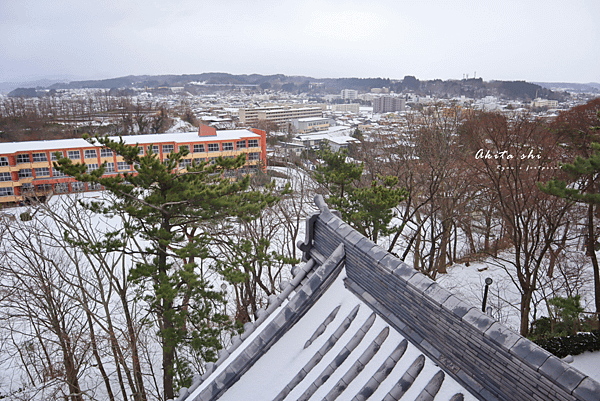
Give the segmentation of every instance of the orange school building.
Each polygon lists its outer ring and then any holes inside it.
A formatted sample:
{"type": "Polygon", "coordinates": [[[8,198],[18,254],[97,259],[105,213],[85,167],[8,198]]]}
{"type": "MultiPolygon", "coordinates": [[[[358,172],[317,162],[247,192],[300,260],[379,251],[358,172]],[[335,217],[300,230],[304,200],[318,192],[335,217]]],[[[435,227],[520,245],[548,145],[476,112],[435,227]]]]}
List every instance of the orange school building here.
{"type": "MultiPolygon", "coordinates": [[[[125,162],[122,157],[98,145],[93,145],[82,139],[65,139],[59,140],[0,143],[0,205],[6,206],[21,202],[30,197],[36,196],[41,199],[53,194],[101,190],[95,184],[78,182],[73,178],[62,174],[53,167],[52,162],[56,160],[56,151],[76,162],[87,164],[88,172],[98,168],[102,163],[106,162],[105,175],[114,175],[120,172],[134,172],[133,167],[125,162]]],[[[242,172],[250,172],[257,169],[259,165],[266,166],[266,132],[258,129],[245,130],[218,130],[202,124],[197,132],[123,136],[125,143],[139,146],[141,154],[147,151],[148,146],[153,146],[153,151],[162,160],[171,152],[187,147],[189,153],[180,165],[180,169],[185,169],[186,165],[191,165],[192,160],[209,162],[219,157],[236,157],[242,153],[246,154],[247,163],[242,172]]]]}

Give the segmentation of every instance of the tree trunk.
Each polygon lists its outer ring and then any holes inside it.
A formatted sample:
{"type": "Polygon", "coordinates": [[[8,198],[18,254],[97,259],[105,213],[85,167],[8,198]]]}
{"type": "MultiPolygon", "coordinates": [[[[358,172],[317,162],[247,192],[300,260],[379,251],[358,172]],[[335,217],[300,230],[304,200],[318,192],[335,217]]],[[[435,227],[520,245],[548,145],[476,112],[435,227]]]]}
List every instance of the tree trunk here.
{"type": "Polygon", "coordinates": [[[529,328],[529,315],[531,307],[531,299],[532,295],[531,291],[526,290],[521,296],[520,315],[521,313],[520,326],[520,334],[524,337],[528,336],[529,328]]]}
{"type": "Polygon", "coordinates": [[[588,207],[588,220],[587,225],[588,231],[587,252],[592,262],[594,277],[595,305],[596,307],[596,313],[600,315],[600,271],[596,254],[595,249],[596,237],[595,233],[594,218],[594,205],[590,204],[588,207]]]}

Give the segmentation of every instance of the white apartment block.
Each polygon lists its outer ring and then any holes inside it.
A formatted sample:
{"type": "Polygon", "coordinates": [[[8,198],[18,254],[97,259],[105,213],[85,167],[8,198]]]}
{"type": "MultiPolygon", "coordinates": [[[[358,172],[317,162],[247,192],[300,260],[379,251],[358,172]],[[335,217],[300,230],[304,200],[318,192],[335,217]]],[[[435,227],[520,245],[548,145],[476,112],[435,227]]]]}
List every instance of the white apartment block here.
{"type": "Polygon", "coordinates": [[[241,123],[248,125],[254,125],[259,120],[273,121],[280,126],[292,120],[296,119],[311,118],[316,117],[323,118],[323,109],[320,107],[309,107],[287,108],[276,106],[274,107],[270,107],[251,109],[239,109],[239,118],[241,123]]]}
{"type": "Polygon", "coordinates": [[[341,92],[341,98],[344,100],[356,100],[358,97],[358,92],[357,90],[347,89],[343,89],[341,92]]]}

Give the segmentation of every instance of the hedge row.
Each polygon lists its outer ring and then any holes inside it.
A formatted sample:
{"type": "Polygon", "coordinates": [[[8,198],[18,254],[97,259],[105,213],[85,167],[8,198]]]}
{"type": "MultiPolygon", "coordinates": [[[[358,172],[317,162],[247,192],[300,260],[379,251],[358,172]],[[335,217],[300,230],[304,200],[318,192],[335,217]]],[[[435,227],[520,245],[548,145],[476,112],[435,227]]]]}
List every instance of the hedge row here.
{"type": "Polygon", "coordinates": [[[587,351],[596,351],[600,350],[600,331],[593,331],[595,332],[581,333],[566,337],[553,337],[553,338],[534,340],[536,344],[560,358],[564,358],[568,355],[578,355],[587,351]]]}

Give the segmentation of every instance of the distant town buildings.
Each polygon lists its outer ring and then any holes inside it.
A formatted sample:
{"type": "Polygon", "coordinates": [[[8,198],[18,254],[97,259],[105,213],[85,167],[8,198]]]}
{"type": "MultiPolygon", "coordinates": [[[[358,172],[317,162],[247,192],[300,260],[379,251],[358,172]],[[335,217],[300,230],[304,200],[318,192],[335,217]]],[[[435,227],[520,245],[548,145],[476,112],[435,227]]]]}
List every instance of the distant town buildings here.
{"type": "Polygon", "coordinates": [[[402,98],[391,96],[382,96],[377,98],[373,99],[373,113],[384,113],[400,111],[405,111],[405,100],[402,98]]]}
{"type": "MultiPolygon", "coordinates": [[[[119,173],[135,173],[135,167],[125,162],[121,156],[115,154],[109,149],[93,145],[83,139],[64,139],[63,140],[35,141],[3,143],[0,155],[0,205],[20,202],[29,197],[43,198],[53,193],[68,193],[99,190],[103,188],[95,184],[79,182],[55,169],[52,162],[61,157],[67,157],[75,163],[84,163],[89,171],[97,170],[101,164],[106,163],[105,175],[110,176],[119,173]]],[[[122,136],[124,142],[133,146],[138,146],[140,154],[145,154],[150,149],[163,161],[169,153],[181,150],[184,146],[189,152],[187,158],[180,163],[179,169],[183,169],[195,162],[212,162],[218,157],[236,157],[240,154],[246,154],[247,164],[241,173],[251,172],[261,163],[266,166],[266,131],[254,129],[250,130],[231,130],[219,131],[203,124],[197,132],[122,136]]]]}

